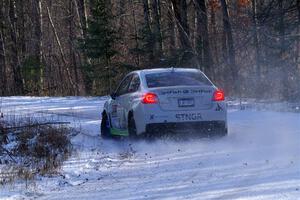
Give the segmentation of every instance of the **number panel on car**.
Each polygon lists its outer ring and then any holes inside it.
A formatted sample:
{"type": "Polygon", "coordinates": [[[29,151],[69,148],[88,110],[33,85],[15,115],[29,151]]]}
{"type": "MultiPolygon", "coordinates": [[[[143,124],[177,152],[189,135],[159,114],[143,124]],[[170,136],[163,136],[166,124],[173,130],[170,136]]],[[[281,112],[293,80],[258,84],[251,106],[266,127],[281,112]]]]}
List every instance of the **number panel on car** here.
{"type": "Polygon", "coordinates": [[[193,107],[195,106],[195,102],[194,98],[185,98],[181,99],[178,99],[178,106],[181,107],[193,107]]]}

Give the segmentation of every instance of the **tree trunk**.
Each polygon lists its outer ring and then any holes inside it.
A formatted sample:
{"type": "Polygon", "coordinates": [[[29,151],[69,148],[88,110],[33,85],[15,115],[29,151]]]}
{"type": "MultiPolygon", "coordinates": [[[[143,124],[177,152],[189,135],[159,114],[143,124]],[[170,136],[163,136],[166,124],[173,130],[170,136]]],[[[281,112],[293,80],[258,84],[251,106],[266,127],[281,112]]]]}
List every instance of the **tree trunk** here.
{"type": "Polygon", "coordinates": [[[261,60],[260,58],[261,54],[261,50],[259,44],[259,35],[257,29],[257,10],[256,12],[257,6],[257,0],[252,0],[252,8],[253,20],[254,36],[253,35],[255,49],[255,53],[256,69],[256,79],[257,83],[260,83],[261,75],[261,60]]]}
{"type": "Polygon", "coordinates": [[[17,32],[16,26],[17,16],[18,18],[16,11],[16,3],[14,0],[10,0],[9,3],[9,15],[8,19],[12,44],[12,68],[13,72],[15,89],[14,91],[16,95],[20,95],[23,94],[23,85],[21,73],[21,66],[19,58],[19,54],[17,36],[18,35],[17,32]]]}
{"type": "Polygon", "coordinates": [[[279,10],[279,28],[280,44],[280,58],[281,60],[284,56],[286,48],[285,47],[285,35],[284,18],[283,1],[284,0],[278,0],[279,10]]]}
{"type": "Polygon", "coordinates": [[[228,49],[228,61],[227,65],[229,66],[231,74],[232,80],[232,84],[234,89],[237,89],[239,83],[238,78],[238,71],[236,65],[235,52],[233,38],[231,24],[229,19],[229,15],[227,5],[226,0],[220,0],[223,14],[224,38],[226,38],[226,45],[228,49]]]}
{"type": "Polygon", "coordinates": [[[41,95],[43,90],[44,82],[43,56],[43,39],[42,35],[43,29],[42,31],[43,25],[42,2],[42,0],[35,0],[37,1],[33,1],[33,16],[34,22],[33,20],[34,31],[34,35],[32,41],[34,50],[33,57],[35,60],[36,66],[32,66],[37,68],[35,69],[36,73],[34,77],[30,77],[35,83],[36,88],[31,88],[35,90],[41,95]]]}
{"type": "Polygon", "coordinates": [[[280,47],[280,56],[279,54],[280,59],[278,63],[280,65],[278,66],[282,68],[282,81],[281,79],[282,85],[282,89],[281,87],[282,92],[282,96],[283,100],[288,100],[290,92],[289,89],[290,88],[289,86],[288,71],[290,71],[286,68],[289,67],[286,63],[284,58],[287,52],[286,51],[285,36],[285,32],[284,15],[283,0],[278,0],[279,12],[279,29],[280,47]]]}
{"type": "Polygon", "coordinates": [[[119,35],[123,35],[124,31],[124,26],[123,28],[125,21],[125,11],[126,1],[122,0],[119,0],[118,3],[118,7],[117,12],[118,10],[118,17],[117,15],[118,19],[117,25],[118,27],[118,32],[121,34],[119,35]]]}
{"type": "MultiPolygon", "coordinates": [[[[73,26],[74,21],[74,17],[73,13],[74,9],[73,2],[71,1],[69,1],[69,9],[70,17],[68,18],[69,26],[69,53],[70,65],[73,66],[73,70],[72,71],[74,72],[72,77],[74,77],[74,80],[77,85],[79,85],[79,74],[77,66],[77,60],[75,50],[75,46],[74,48],[73,43],[75,40],[74,36],[76,36],[76,34],[74,31],[74,24],[73,26]]],[[[77,88],[73,91],[75,96],[78,96],[80,93],[79,88],[81,87],[75,87],[77,88]]],[[[76,5],[75,8],[76,10],[76,5]]]]}
{"type": "Polygon", "coordinates": [[[298,16],[298,25],[297,29],[298,37],[297,42],[296,57],[296,61],[298,69],[299,71],[300,69],[300,1],[298,0],[297,0],[297,4],[298,16]]]}
{"type": "Polygon", "coordinates": [[[211,31],[212,36],[211,43],[212,49],[215,61],[215,66],[212,70],[212,73],[215,74],[218,70],[220,67],[220,58],[219,49],[217,43],[217,39],[215,38],[218,38],[217,32],[216,17],[216,12],[215,8],[213,4],[213,2],[212,1],[210,5],[211,9],[211,19],[210,17],[211,31]]]}
{"type": "Polygon", "coordinates": [[[169,56],[173,56],[175,54],[176,42],[176,37],[175,24],[173,14],[174,12],[172,4],[168,4],[167,7],[168,5],[168,14],[167,12],[168,18],[168,24],[169,40],[169,49],[168,47],[169,52],[169,56]]]}
{"type": "Polygon", "coordinates": [[[191,45],[189,39],[190,32],[189,29],[187,17],[187,5],[186,0],[171,0],[173,6],[175,18],[176,18],[177,22],[178,29],[179,33],[179,39],[181,43],[181,46],[184,50],[191,49],[191,45]]]}
{"type": "Polygon", "coordinates": [[[78,1],[78,10],[80,14],[80,17],[82,29],[83,37],[86,38],[86,35],[88,26],[87,19],[88,15],[87,17],[87,10],[88,6],[87,4],[87,0],[76,0],[74,1],[78,1]]]}
{"type": "MultiPolygon", "coordinates": [[[[84,30],[82,30],[86,28],[84,27],[82,17],[83,17],[81,13],[82,12],[78,5],[77,0],[71,0],[70,3],[70,6],[72,6],[71,4],[74,4],[75,8],[74,9],[77,17],[79,28],[80,33],[82,38],[86,35],[84,35],[84,30]]],[[[72,12],[71,9],[70,12],[72,12]]]]}
{"type": "Polygon", "coordinates": [[[6,94],[6,63],[5,49],[4,45],[4,41],[3,34],[2,30],[0,30],[0,95],[3,96],[6,94]]]}
{"type": "Polygon", "coordinates": [[[26,50],[26,46],[25,29],[25,17],[24,10],[25,3],[24,5],[24,0],[19,0],[17,4],[16,3],[17,9],[17,11],[19,15],[19,24],[17,28],[18,30],[19,36],[20,54],[21,61],[23,61],[25,56],[26,50]]]}
{"type": "Polygon", "coordinates": [[[39,20],[38,31],[38,36],[39,46],[38,51],[39,49],[38,56],[38,60],[40,72],[40,89],[43,94],[44,86],[44,74],[43,57],[43,35],[42,37],[43,31],[43,15],[42,4],[42,0],[38,0],[38,16],[39,20]]]}
{"type": "Polygon", "coordinates": [[[61,57],[64,66],[67,73],[67,78],[74,92],[75,91],[77,90],[77,83],[73,83],[75,82],[72,80],[72,75],[70,71],[69,66],[65,57],[62,45],[58,35],[57,30],[55,27],[54,22],[53,22],[51,13],[49,8],[48,5],[46,5],[47,15],[49,21],[56,40],[61,57]]]}
{"type": "MultiPolygon", "coordinates": [[[[149,5],[148,0],[143,0],[144,16],[144,24],[145,32],[147,32],[152,38],[152,33],[153,35],[151,28],[150,22],[150,18],[149,5]]],[[[149,54],[149,61],[153,61],[154,59],[154,48],[150,48],[149,50],[148,48],[149,54]]]]}
{"type": "MultiPolygon", "coordinates": [[[[86,38],[87,22],[87,6],[85,0],[79,0],[80,4],[80,7],[78,4],[77,0],[73,0],[73,1],[75,8],[74,8],[76,13],[79,26],[80,36],[83,40],[84,39],[86,38]]],[[[74,44],[73,45],[74,51],[76,52],[74,56],[76,57],[77,54],[79,64],[77,65],[80,65],[76,67],[76,74],[77,78],[74,80],[79,80],[77,81],[79,82],[76,81],[77,85],[77,90],[79,93],[79,95],[84,95],[86,91],[86,89],[84,83],[82,71],[80,70],[80,66],[82,66],[86,64],[86,63],[90,64],[90,62],[88,58],[83,54],[81,54],[78,50],[78,48],[76,51],[74,44]]],[[[75,28],[77,27],[74,27],[75,31],[76,30],[75,28]]],[[[74,42],[75,41],[71,42],[74,43],[74,42]]]]}
{"type": "Polygon", "coordinates": [[[161,33],[160,16],[160,12],[159,14],[160,6],[160,0],[152,0],[152,7],[153,25],[153,30],[155,38],[155,58],[159,58],[162,57],[162,37],[161,33]]]}
{"type": "Polygon", "coordinates": [[[206,7],[205,0],[196,0],[196,4],[197,22],[197,42],[198,46],[200,43],[200,48],[197,48],[197,52],[199,59],[203,61],[203,70],[209,74],[212,75],[212,61],[210,47],[209,41],[208,24],[207,11],[206,7]]]}
{"type": "Polygon", "coordinates": [[[0,88],[1,86],[0,91],[1,96],[7,95],[7,86],[6,69],[6,59],[7,61],[6,55],[6,51],[4,33],[4,4],[3,0],[1,0],[0,3],[0,88]]]}
{"type": "MultiPolygon", "coordinates": [[[[138,49],[139,49],[140,44],[139,46],[138,36],[138,33],[136,20],[135,7],[133,0],[130,0],[131,6],[132,16],[133,20],[134,32],[135,48],[138,49]]],[[[140,56],[138,53],[136,57],[135,64],[139,67],[140,65],[140,56]]]]}

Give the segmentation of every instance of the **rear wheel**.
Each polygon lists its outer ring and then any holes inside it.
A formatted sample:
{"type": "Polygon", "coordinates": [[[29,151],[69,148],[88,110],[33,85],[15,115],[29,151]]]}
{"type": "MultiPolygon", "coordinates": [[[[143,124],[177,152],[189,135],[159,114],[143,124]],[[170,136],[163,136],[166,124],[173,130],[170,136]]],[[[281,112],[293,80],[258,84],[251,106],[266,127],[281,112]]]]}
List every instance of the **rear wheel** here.
{"type": "Polygon", "coordinates": [[[215,123],[209,124],[209,125],[205,131],[206,132],[208,137],[222,137],[227,136],[228,132],[227,127],[225,122],[217,122],[219,123],[215,123]]]}
{"type": "Polygon", "coordinates": [[[105,139],[110,138],[111,138],[111,134],[110,125],[108,117],[106,113],[104,113],[102,114],[101,129],[101,137],[105,139]]]}
{"type": "Polygon", "coordinates": [[[227,136],[228,134],[228,129],[226,128],[222,128],[220,131],[220,136],[223,137],[227,136]]]}
{"type": "Polygon", "coordinates": [[[217,136],[222,137],[224,137],[228,135],[228,130],[225,124],[223,125],[216,130],[217,132],[217,136]]]}
{"type": "Polygon", "coordinates": [[[133,116],[131,115],[129,115],[128,124],[128,128],[129,138],[133,139],[137,139],[137,133],[136,124],[133,116]]]}

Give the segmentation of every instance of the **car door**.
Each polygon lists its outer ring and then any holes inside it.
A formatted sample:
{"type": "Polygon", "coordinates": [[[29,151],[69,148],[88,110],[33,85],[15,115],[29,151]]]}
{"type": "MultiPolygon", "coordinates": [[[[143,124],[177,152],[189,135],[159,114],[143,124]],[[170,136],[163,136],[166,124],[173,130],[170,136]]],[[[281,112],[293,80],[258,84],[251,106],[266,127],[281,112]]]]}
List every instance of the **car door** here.
{"type": "Polygon", "coordinates": [[[137,95],[138,95],[137,91],[139,90],[140,86],[140,80],[138,74],[133,74],[130,84],[129,84],[127,93],[123,95],[122,102],[123,100],[122,105],[124,109],[125,114],[124,117],[124,123],[128,124],[128,115],[129,111],[133,109],[135,102],[136,104],[137,95]]]}
{"type": "Polygon", "coordinates": [[[120,130],[125,129],[126,129],[127,125],[127,123],[124,118],[126,118],[125,114],[125,110],[126,110],[124,106],[124,102],[126,102],[126,95],[128,92],[128,88],[132,78],[132,75],[127,75],[120,84],[118,88],[115,93],[115,97],[116,98],[112,99],[111,106],[111,117],[110,115],[111,120],[111,124],[112,128],[115,128],[120,130]]]}
{"type": "Polygon", "coordinates": [[[123,92],[122,97],[119,101],[120,113],[120,121],[121,129],[125,130],[126,128],[127,130],[128,120],[128,114],[131,109],[132,109],[133,101],[135,98],[136,92],[139,88],[140,84],[140,82],[138,74],[135,74],[135,73],[131,75],[131,80],[128,86],[126,91],[123,92]]]}

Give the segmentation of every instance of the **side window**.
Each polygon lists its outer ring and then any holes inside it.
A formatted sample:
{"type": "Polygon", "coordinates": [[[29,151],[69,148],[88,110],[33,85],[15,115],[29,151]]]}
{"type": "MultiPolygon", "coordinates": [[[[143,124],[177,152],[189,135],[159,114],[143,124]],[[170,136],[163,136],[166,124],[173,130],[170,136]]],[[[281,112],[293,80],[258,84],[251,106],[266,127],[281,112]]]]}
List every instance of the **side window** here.
{"type": "Polygon", "coordinates": [[[135,74],[132,79],[128,89],[128,92],[131,93],[135,92],[139,89],[140,85],[140,79],[138,75],[136,74],[135,74]]]}
{"type": "Polygon", "coordinates": [[[132,75],[128,76],[127,76],[121,83],[119,87],[116,92],[116,95],[119,96],[127,93],[127,90],[129,85],[132,78],[132,75]]]}

